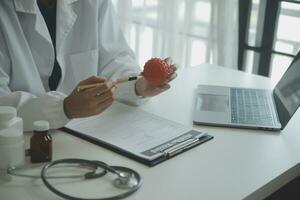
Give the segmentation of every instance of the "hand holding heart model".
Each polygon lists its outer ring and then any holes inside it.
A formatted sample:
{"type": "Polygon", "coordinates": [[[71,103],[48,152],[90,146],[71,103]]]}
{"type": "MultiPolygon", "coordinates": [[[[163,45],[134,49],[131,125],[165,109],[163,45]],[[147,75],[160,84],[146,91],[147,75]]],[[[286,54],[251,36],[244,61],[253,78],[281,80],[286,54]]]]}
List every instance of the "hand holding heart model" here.
{"type": "Polygon", "coordinates": [[[141,75],[145,76],[144,77],[149,83],[154,84],[160,84],[166,81],[167,81],[170,76],[174,71],[171,66],[171,65],[168,64],[166,60],[163,60],[159,58],[153,58],[146,62],[146,63],[144,67],[144,70],[141,75]]]}
{"type": "Polygon", "coordinates": [[[146,62],[146,63],[144,67],[144,71],[140,74],[141,76],[136,82],[135,87],[135,91],[138,97],[139,96],[148,97],[152,97],[164,92],[169,89],[171,87],[169,83],[174,79],[175,79],[177,75],[176,71],[177,67],[177,65],[172,63],[171,58],[162,59],[158,58],[153,58],[146,62]]]}

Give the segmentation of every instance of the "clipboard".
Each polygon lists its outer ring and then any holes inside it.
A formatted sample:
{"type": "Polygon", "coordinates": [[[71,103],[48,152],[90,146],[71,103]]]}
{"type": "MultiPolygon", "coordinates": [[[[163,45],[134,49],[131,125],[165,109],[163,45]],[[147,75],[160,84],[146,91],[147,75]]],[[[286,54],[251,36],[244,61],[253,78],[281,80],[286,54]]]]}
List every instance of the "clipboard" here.
{"type": "Polygon", "coordinates": [[[214,138],[209,134],[200,132],[194,129],[144,111],[138,108],[119,103],[114,103],[111,107],[99,116],[92,117],[83,119],[73,120],[65,126],[61,130],[105,148],[132,159],[151,167],[180,154],[188,150],[214,138]]]}

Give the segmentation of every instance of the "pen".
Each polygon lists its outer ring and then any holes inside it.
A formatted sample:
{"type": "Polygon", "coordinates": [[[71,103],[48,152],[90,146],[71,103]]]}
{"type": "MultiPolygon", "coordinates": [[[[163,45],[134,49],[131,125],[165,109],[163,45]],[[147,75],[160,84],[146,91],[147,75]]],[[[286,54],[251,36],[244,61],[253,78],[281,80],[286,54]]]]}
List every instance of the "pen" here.
{"type": "MultiPolygon", "coordinates": [[[[124,83],[129,81],[133,81],[138,79],[142,76],[132,76],[128,77],[123,77],[116,80],[115,83],[118,84],[124,83]]],[[[100,84],[104,84],[102,83],[97,83],[93,84],[79,86],[77,87],[77,91],[79,92],[83,90],[88,89],[99,86],[100,84]]]]}

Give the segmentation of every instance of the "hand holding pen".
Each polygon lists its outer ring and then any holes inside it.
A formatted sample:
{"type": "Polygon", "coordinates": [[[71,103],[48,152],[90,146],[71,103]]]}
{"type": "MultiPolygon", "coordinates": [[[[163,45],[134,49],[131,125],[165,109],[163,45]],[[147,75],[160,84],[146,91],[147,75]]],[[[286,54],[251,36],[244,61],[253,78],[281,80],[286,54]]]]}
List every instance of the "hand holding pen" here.
{"type": "Polygon", "coordinates": [[[115,97],[115,86],[119,84],[127,82],[136,80],[140,78],[140,76],[124,77],[118,79],[114,81],[108,80],[104,78],[93,76],[80,82],[74,90],[64,101],[64,110],[67,117],[71,119],[76,118],[88,117],[91,116],[102,113],[105,110],[112,105],[115,97]]]}
{"type": "Polygon", "coordinates": [[[143,72],[140,76],[126,77],[122,77],[114,81],[110,81],[100,77],[94,76],[80,82],[74,90],[64,101],[64,109],[65,113],[70,119],[75,118],[87,117],[99,114],[111,106],[114,100],[115,92],[115,86],[122,83],[136,80],[135,85],[135,91],[138,96],[142,96],[147,97],[155,96],[169,89],[170,87],[169,82],[173,80],[177,76],[176,71],[177,67],[172,62],[169,58],[162,60],[157,58],[153,58],[146,63],[145,68],[143,72]]]}
{"type": "MultiPolygon", "coordinates": [[[[113,81],[114,86],[115,85],[123,83],[130,81],[132,81],[136,80],[142,76],[127,76],[129,77],[124,77],[120,78],[115,81],[113,81]]],[[[77,87],[77,91],[79,92],[83,90],[93,88],[98,86],[103,83],[93,83],[95,84],[80,85],[77,87]]]]}
{"type": "Polygon", "coordinates": [[[65,98],[64,103],[64,111],[67,117],[71,119],[76,118],[88,117],[102,113],[105,110],[112,105],[115,97],[115,87],[116,83],[113,81],[109,81],[104,78],[99,77],[93,76],[80,82],[77,86],[69,96],[65,98]],[[88,85],[93,85],[93,87],[89,87],[84,89],[78,90],[78,88],[88,85]]]}

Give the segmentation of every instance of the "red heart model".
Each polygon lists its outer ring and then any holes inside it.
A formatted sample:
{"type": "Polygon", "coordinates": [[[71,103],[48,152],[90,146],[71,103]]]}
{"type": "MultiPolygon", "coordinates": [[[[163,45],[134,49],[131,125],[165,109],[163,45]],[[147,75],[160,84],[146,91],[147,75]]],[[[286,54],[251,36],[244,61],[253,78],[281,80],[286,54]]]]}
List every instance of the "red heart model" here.
{"type": "Polygon", "coordinates": [[[167,80],[170,75],[172,72],[172,70],[170,66],[166,61],[159,58],[153,58],[146,62],[146,63],[144,67],[144,72],[143,70],[142,74],[146,80],[153,84],[158,84],[162,83],[167,80]]]}

